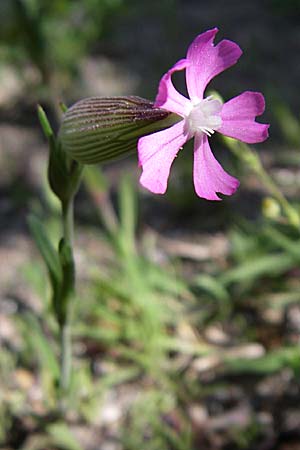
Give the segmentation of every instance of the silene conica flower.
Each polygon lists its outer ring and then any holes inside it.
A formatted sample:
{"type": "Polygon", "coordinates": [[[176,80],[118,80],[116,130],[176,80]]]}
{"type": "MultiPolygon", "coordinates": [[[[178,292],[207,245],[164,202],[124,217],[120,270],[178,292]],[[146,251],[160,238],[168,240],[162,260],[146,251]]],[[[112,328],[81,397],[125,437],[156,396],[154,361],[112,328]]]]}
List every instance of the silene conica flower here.
{"type": "Polygon", "coordinates": [[[81,100],[76,103],[65,112],[59,133],[59,137],[63,150],[73,159],[83,164],[94,164],[111,160],[126,155],[136,150],[138,139],[143,136],[166,128],[180,120],[180,116],[154,106],[153,102],[136,96],[127,96],[125,97],[94,97],[81,100]]]}
{"type": "Polygon", "coordinates": [[[141,138],[138,143],[139,164],[143,170],[140,181],[143,186],[152,192],[158,194],[165,193],[171,166],[179,151],[188,140],[194,138],[194,165],[193,176],[195,190],[198,196],[210,200],[220,200],[218,193],[229,195],[233,194],[238,187],[239,181],[227,173],[214,156],[210,148],[209,139],[215,132],[231,137],[250,144],[264,141],[268,136],[269,125],[256,122],[255,118],[263,113],[265,108],[265,103],[263,95],[257,92],[246,91],[223,104],[218,98],[204,95],[206,87],[214,77],[236,63],[242,54],[240,47],[235,43],[228,40],[223,40],[214,46],[214,39],[218,29],[214,28],[197,36],[188,49],[186,57],[177,62],[162,78],[159,85],[158,92],[154,106],[177,114],[182,117],[179,122],[167,129],[141,138]],[[185,97],[176,90],[171,79],[173,73],[184,70],[189,98],[185,97]]]}

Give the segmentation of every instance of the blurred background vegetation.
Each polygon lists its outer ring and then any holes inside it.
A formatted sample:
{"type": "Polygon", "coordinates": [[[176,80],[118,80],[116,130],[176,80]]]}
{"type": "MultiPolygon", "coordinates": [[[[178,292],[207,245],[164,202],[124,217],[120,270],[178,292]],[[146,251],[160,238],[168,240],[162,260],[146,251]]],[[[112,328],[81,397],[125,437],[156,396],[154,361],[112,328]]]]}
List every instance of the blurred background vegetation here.
{"type": "MultiPolygon", "coordinates": [[[[78,270],[78,295],[73,316],[74,372],[72,383],[72,409],[63,423],[54,413],[54,388],[58,375],[56,327],[51,314],[46,273],[27,227],[27,215],[34,211],[43,221],[45,230],[55,243],[59,234],[58,204],[46,185],[47,147],[37,122],[36,103],[41,103],[57,129],[60,120],[59,101],[69,104],[90,95],[140,95],[153,100],[161,74],[185,54],[188,45],[198,33],[218,25],[221,36],[237,42],[245,52],[237,66],[221,75],[211,84],[226,99],[248,89],[264,92],[268,103],[263,122],[271,122],[270,139],[256,148],[266,168],[288,199],[299,211],[300,173],[300,98],[299,93],[300,65],[300,0],[207,1],[191,0],[0,0],[0,259],[0,448],[30,450],[58,449],[73,450],[216,450],[220,449],[291,450],[300,449],[300,231],[288,224],[280,208],[260,180],[230,149],[229,142],[212,138],[217,157],[242,181],[238,194],[217,203],[201,200],[194,194],[191,175],[191,148],[177,158],[166,197],[154,196],[139,188],[136,157],[85,171],[84,185],[76,200],[76,259],[78,270]]],[[[175,79],[184,92],[183,76],[175,79]]]]}

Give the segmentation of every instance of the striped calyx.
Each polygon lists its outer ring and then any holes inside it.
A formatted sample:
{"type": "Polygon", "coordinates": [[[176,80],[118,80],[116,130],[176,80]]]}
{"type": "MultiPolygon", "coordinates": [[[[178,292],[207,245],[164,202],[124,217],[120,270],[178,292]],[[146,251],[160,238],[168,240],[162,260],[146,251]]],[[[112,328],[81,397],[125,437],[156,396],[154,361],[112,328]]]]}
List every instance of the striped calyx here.
{"type": "Polygon", "coordinates": [[[64,115],[59,134],[59,138],[63,149],[71,158],[84,164],[94,164],[111,160],[127,155],[136,150],[137,141],[140,137],[168,127],[182,119],[176,115],[155,107],[152,102],[136,96],[126,97],[94,97],[81,100],[68,109],[64,115]]]}

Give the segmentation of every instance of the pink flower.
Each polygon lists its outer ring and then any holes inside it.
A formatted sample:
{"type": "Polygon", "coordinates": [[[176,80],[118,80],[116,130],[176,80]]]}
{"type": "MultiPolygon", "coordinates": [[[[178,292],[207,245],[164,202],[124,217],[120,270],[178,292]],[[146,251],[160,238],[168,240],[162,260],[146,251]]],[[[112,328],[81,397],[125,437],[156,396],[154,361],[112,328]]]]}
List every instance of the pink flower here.
{"type": "Polygon", "coordinates": [[[224,171],[220,164],[215,158],[210,148],[208,139],[215,131],[247,143],[256,143],[264,141],[268,136],[269,125],[255,122],[255,118],[263,113],[265,108],[264,98],[262,93],[246,91],[223,104],[217,99],[212,96],[204,98],[204,92],[207,85],[215,76],[236,63],[242,53],[238,45],[228,40],[223,40],[214,46],[213,41],[218,29],[214,28],[197,36],[188,49],[187,57],[177,62],[161,79],[154,107],[159,107],[178,114],[184,119],[169,128],[140,138],[138,142],[138,149],[139,163],[143,170],[140,180],[141,184],[153,193],[162,194],[166,192],[168,179],[171,166],[180,149],[189,139],[194,138],[194,167],[193,171],[194,185],[197,195],[209,200],[220,200],[217,193],[232,195],[239,186],[239,181],[224,171]],[[186,81],[189,99],[185,97],[174,88],[171,78],[172,73],[186,69],[186,81]]]}

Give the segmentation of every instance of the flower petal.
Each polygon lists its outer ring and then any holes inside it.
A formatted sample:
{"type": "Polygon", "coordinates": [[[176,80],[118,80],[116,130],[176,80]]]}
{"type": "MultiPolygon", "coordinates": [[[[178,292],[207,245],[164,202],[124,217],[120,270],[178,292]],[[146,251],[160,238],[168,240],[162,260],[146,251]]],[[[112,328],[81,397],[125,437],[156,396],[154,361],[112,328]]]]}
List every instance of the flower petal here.
{"type": "Polygon", "coordinates": [[[166,192],[168,179],[172,163],[176,156],[179,150],[187,140],[187,137],[184,133],[184,120],[169,128],[159,132],[140,138],[138,142],[138,147],[139,165],[143,167],[143,172],[140,178],[140,182],[142,185],[153,193],[162,194],[166,192]]]}
{"type": "Polygon", "coordinates": [[[186,70],[186,80],[188,92],[191,99],[202,99],[204,91],[210,80],[223,71],[235,64],[243,52],[238,45],[231,41],[227,40],[223,40],[215,46],[213,44],[213,40],[219,29],[215,28],[197,36],[190,46],[187,53],[187,58],[191,63],[186,70]]]}
{"type": "Polygon", "coordinates": [[[194,152],[194,184],[197,195],[209,200],[221,200],[216,193],[218,192],[227,195],[232,195],[237,189],[239,185],[239,181],[226,172],[215,158],[210,148],[207,136],[202,134],[202,135],[195,135],[194,152]]]}
{"type": "Polygon", "coordinates": [[[185,112],[188,108],[189,103],[190,103],[188,99],[182,95],[175,89],[171,79],[172,74],[177,71],[180,71],[186,68],[189,64],[188,60],[184,59],[181,59],[163,76],[160,82],[157,96],[155,101],[154,106],[165,109],[183,116],[185,112]]]}
{"type": "Polygon", "coordinates": [[[256,143],[264,141],[268,136],[268,131],[269,125],[255,122],[255,118],[263,113],[265,108],[265,101],[263,95],[257,92],[247,91],[230,100],[224,104],[221,112],[222,124],[220,128],[217,131],[227,136],[238,139],[247,143],[256,143]]]}

